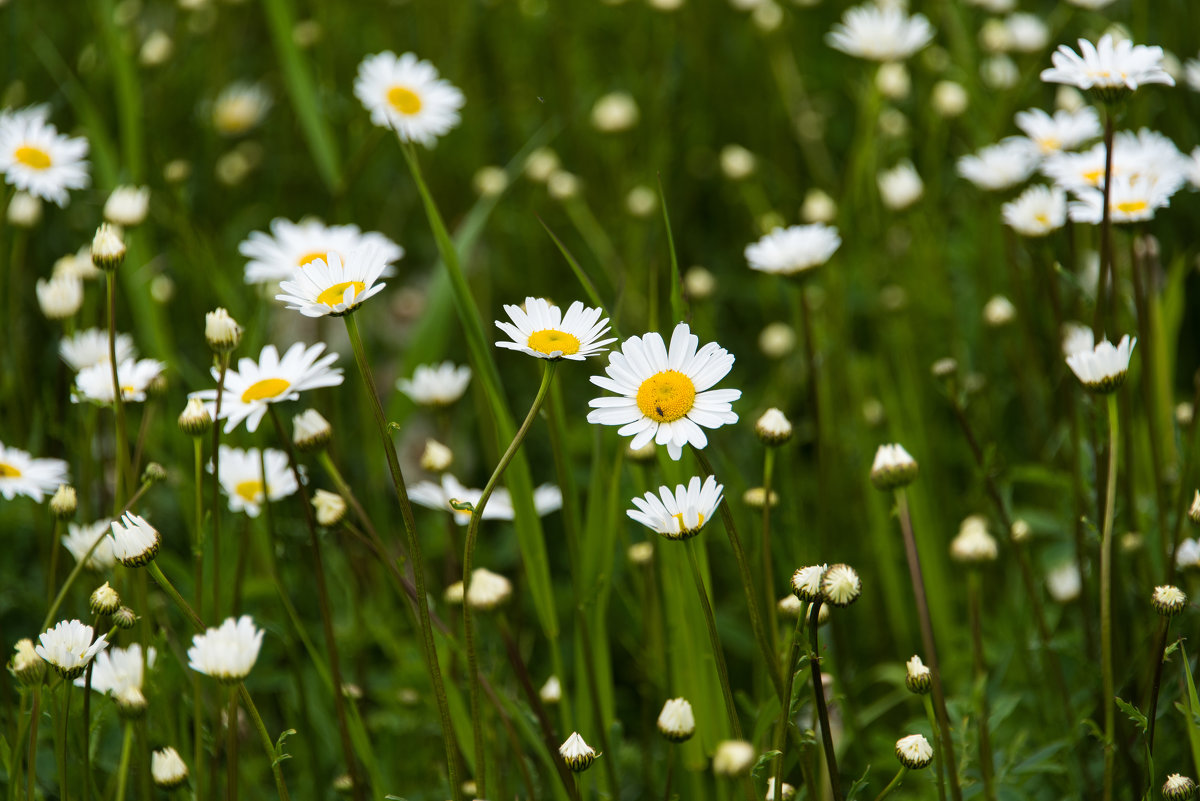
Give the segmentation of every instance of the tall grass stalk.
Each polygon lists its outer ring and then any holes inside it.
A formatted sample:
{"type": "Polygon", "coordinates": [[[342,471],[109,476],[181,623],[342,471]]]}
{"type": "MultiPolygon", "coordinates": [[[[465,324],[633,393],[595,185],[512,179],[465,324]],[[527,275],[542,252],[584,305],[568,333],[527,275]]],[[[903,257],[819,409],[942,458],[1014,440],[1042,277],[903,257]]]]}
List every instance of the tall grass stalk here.
{"type": "Polygon", "coordinates": [[[1119,424],[1116,392],[1107,395],[1108,433],[1108,462],[1104,501],[1104,510],[1101,543],[1100,607],[1102,692],[1101,702],[1104,716],[1104,801],[1111,801],[1113,797],[1115,764],[1115,697],[1112,652],[1112,534],[1116,484],[1119,424]]]}
{"type": "Polygon", "coordinates": [[[882,801],[901,785],[909,770],[907,766],[902,765],[892,780],[876,798],[875,801],[882,801]]]}
{"type": "Polygon", "coordinates": [[[734,702],[722,646],[716,626],[708,594],[695,552],[694,538],[689,538],[685,543],[688,560],[703,614],[709,637],[711,650],[714,658],[732,734],[735,739],[743,739],[742,730],[734,702]]]}

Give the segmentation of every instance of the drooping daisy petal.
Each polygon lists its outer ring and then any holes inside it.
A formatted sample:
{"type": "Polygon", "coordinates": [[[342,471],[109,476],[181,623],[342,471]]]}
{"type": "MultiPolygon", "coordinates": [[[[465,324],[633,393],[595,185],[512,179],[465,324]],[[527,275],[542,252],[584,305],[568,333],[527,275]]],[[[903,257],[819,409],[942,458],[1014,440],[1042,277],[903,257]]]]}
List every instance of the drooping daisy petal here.
{"type": "Polygon", "coordinates": [[[1051,57],[1053,66],[1042,71],[1041,77],[1044,82],[1072,85],[1084,90],[1095,89],[1106,96],[1131,92],[1146,84],[1157,83],[1174,86],[1174,80],[1162,66],[1164,54],[1161,47],[1137,45],[1126,39],[1115,41],[1111,34],[1105,34],[1096,44],[1084,39],[1078,40],[1079,53],[1066,45],[1061,45],[1051,57]]]}
{"type": "Polygon", "coordinates": [[[715,477],[709,476],[702,484],[700,477],[693,477],[687,485],[678,485],[673,491],[668,487],[660,487],[659,494],[648,492],[643,496],[631,499],[635,508],[627,510],[627,516],[670,539],[685,539],[695,536],[713,516],[722,499],[723,486],[717,483],[715,477]]]}
{"type": "Polygon", "coordinates": [[[842,243],[836,228],[821,223],[776,229],[745,248],[744,255],[751,269],[783,275],[795,275],[826,263],[842,243]]]}
{"type": "Polygon", "coordinates": [[[503,306],[512,322],[496,321],[496,326],[509,336],[511,340],[496,342],[498,347],[519,351],[538,358],[552,360],[567,359],[581,361],[604,350],[616,338],[600,339],[609,329],[608,318],[601,318],[602,310],[598,308],[585,308],[581,302],[575,300],[564,314],[561,308],[541,298],[526,297],[524,308],[512,305],[503,306]]]}
{"type": "Polygon", "coordinates": [[[376,283],[386,267],[386,256],[376,249],[360,248],[343,257],[336,253],[328,253],[325,258],[315,260],[305,267],[297,267],[293,272],[291,280],[280,282],[281,294],[276,295],[276,299],[285,302],[289,309],[296,310],[309,317],[340,316],[349,313],[387,286],[382,283],[376,283]]]}
{"type": "Polygon", "coordinates": [[[398,57],[389,50],[365,58],[360,64],[354,86],[355,94],[370,113],[372,124],[393,129],[402,141],[415,141],[428,147],[460,122],[459,111],[466,102],[461,91],[439,76],[437,70],[430,62],[421,60],[413,53],[406,53],[398,57]]]}
{"type": "Polygon", "coordinates": [[[94,633],[92,627],[84,624],[80,620],[61,621],[40,635],[35,652],[51,665],[66,679],[73,679],[83,673],[87,665],[96,655],[108,645],[105,633],[100,635],[93,641],[94,633]]]}

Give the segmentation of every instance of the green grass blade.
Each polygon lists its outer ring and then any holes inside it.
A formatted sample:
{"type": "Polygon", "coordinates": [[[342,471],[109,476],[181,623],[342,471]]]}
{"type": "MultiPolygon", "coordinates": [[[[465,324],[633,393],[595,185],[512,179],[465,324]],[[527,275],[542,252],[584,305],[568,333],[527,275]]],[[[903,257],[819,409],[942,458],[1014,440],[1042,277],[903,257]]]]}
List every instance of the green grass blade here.
{"type": "Polygon", "coordinates": [[[1187,694],[1184,715],[1187,733],[1195,769],[1200,773],[1200,721],[1200,702],[1190,668],[1188,656],[1181,642],[1180,647],[1180,656],[1186,683],[1187,694]]]}
{"type": "Polygon", "coordinates": [[[662,183],[661,175],[657,175],[657,180],[664,224],[668,243],[670,259],[670,270],[669,277],[671,289],[670,294],[670,300],[673,317],[676,322],[685,320],[685,312],[682,291],[682,277],[679,270],[677,255],[666,198],[662,183]]]}

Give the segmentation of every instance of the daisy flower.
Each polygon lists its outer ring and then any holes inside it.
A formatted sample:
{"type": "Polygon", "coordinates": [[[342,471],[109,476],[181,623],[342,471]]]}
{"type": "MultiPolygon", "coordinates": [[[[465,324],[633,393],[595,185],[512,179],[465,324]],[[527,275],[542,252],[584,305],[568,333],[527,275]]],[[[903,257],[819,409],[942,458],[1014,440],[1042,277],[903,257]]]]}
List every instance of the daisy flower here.
{"type": "Polygon", "coordinates": [[[127,227],[137,226],[146,219],[149,208],[150,192],[149,187],[123,186],[118,186],[106,200],[103,211],[104,218],[112,224],[127,227]]]}
{"type": "MultiPolygon", "coordinates": [[[[167,368],[165,363],[151,359],[127,359],[119,363],[117,371],[117,380],[121,388],[123,402],[145,402],[147,387],[167,368]]],[[[102,405],[114,403],[114,391],[111,364],[106,361],[82,369],[77,375],[71,402],[88,401],[102,405]]]]}
{"type": "Polygon", "coordinates": [[[49,281],[37,279],[35,289],[39,306],[46,319],[59,320],[69,318],[79,311],[83,301],[83,284],[81,279],[73,276],[52,277],[49,281]]]}
{"type": "Polygon", "coordinates": [[[882,7],[868,4],[849,9],[845,13],[841,22],[836,23],[826,37],[826,41],[831,47],[856,57],[883,62],[899,61],[905,59],[924,47],[932,40],[934,31],[927,18],[920,14],[909,17],[904,11],[893,5],[882,7]]]}
{"type": "Polygon", "coordinates": [[[88,163],[85,159],[88,151],[88,141],[83,138],[72,138],[59,134],[54,126],[38,115],[19,113],[0,118],[0,172],[4,173],[6,182],[39,198],[52,202],[61,207],[69,201],[68,190],[86,188],[89,184],[88,163]]]}
{"type": "Polygon", "coordinates": [[[905,160],[891,169],[882,172],[876,177],[881,197],[885,205],[892,210],[904,210],[920,199],[923,193],[923,183],[911,161],[905,160]]]}
{"type": "Polygon", "coordinates": [[[288,309],[297,310],[306,317],[342,316],[353,311],[366,300],[380,292],[387,285],[376,282],[386,267],[386,257],[377,250],[359,249],[347,255],[345,260],[337,253],[328,253],[324,259],[316,259],[307,266],[294,268],[292,280],[280,282],[281,293],[275,298],[286,303],[288,309]]]}
{"type": "Polygon", "coordinates": [[[1111,34],[1105,34],[1096,45],[1084,39],[1078,40],[1079,54],[1067,45],[1061,45],[1051,57],[1053,66],[1042,71],[1040,77],[1044,82],[1072,85],[1084,90],[1096,90],[1104,100],[1111,100],[1125,93],[1134,91],[1144,84],[1159,83],[1174,87],[1175,81],[1163,68],[1163,49],[1157,46],[1134,45],[1131,41],[1123,39],[1115,42],[1111,34]]]}
{"type": "Polygon", "coordinates": [[[160,533],[142,517],[131,513],[125,513],[120,521],[111,522],[112,551],[115,557],[126,567],[136,567],[144,565],[153,560],[157,554],[162,540],[160,533]]]}
{"type": "Polygon", "coordinates": [[[168,790],[178,787],[188,778],[189,770],[176,749],[172,747],[152,751],[150,768],[153,781],[158,787],[168,790]]]}
{"type": "Polygon", "coordinates": [[[1115,348],[1107,339],[1103,340],[1092,349],[1078,351],[1066,357],[1067,364],[1086,388],[1091,391],[1104,394],[1112,393],[1124,382],[1133,350],[1138,341],[1125,334],[1115,348]]]}
{"type": "Polygon", "coordinates": [[[799,274],[826,263],[841,244],[841,239],[836,228],[821,223],[799,226],[777,227],[768,234],[745,248],[744,255],[751,269],[764,272],[788,276],[799,274]]]}
{"type": "Polygon", "coordinates": [[[1037,52],[1043,49],[1049,42],[1049,29],[1041,17],[1030,13],[1012,13],[1005,19],[1005,23],[1013,49],[1019,52],[1037,52]]]}
{"type": "MultiPolygon", "coordinates": [[[[264,454],[253,448],[247,450],[221,445],[219,463],[219,484],[229,500],[229,509],[234,512],[245,512],[250,518],[256,518],[260,513],[265,496],[271,502],[276,502],[295,493],[298,488],[295,477],[289,466],[287,455],[283,451],[267,448],[264,454]],[[262,465],[265,461],[266,479],[264,483],[262,465]]],[[[213,468],[210,460],[207,470],[211,473],[213,468]]]]}
{"type": "Polygon", "coordinates": [[[230,84],[221,91],[212,105],[212,123],[218,133],[227,137],[241,136],[259,125],[265,117],[273,102],[270,93],[260,84],[239,81],[230,84]]]}
{"type": "Polygon", "coordinates": [[[564,315],[561,308],[542,298],[526,297],[524,308],[505,304],[504,309],[512,322],[496,321],[496,326],[509,336],[512,340],[496,342],[498,347],[519,351],[538,358],[556,361],[566,359],[581,361],[604,350],[616,338],[600,339],[609,329],[609,318],[601,318],[602,310],[598,308],[587,308],[579,301],[573,302],[564,315]]]}
{"type": "Polygon", "coordinates": [[[51,458],[35,458],[25,451],[5,446],[0,442],[0,496],[11,501],[16,495],[24,495],[40,503],[46,495],[54,493],[57,488],[68,482],[68,466],[65,461],[51,458]]]}
{"type": "Polygon", "coordinates": [[[958,173],[979,188],[987,190],[1002,190],[1025,181],[1033,172],[1037,165],[1038,157],[1037,149],[1030,141],[1020,137],[1010,137],[997,144],[983,148],[976,154],[961,157],[957,163],[958,173]]]}
{"type": "MultiPolygon", "coordinates": [[[[277,349],[272,344],[264,347],[257,362],[249,358],[240,358],[237,369],[226,372],[220,419],[226,419],[225,432],[230,433],[244,420],[250,433],[255,432],[270,404],[298,399],[300,392],[314,388],[336,386],[343,382],[342,370],[331,366],[337,359],[337,354],[332,353],[321,356],[326,346],[321,342],[307,348],[303,343],[294,343],[280,359],[277,349]]],[[[215,400],[218,390],[210,389],[192,393],[190,397],[197,397],[206,402],[210,414],[216,418],[215,400]]],[[[213,367],[212,376],[219,380],[219,371],[213,367]]]]}
{"type": "Polygon", "coordinates": [[[255,664],[261,647],[264,632],[256,628],[250,616],[244,615],[237,619],[227,618],[219,628],[208,628],[205,633],[194,635],[191,647],[187,653],[191,669],[227,683],[235,683],[244,679],[255,664]]]}
{"type": "Polygon", "coordinates": [[[700,477],[692,477],[687,485],[677,485],[673,490],[666,486],[660,487],[658,495],[653,492],[631,499],[636,508],[627,510],[629,517],[669,539],[677,540],[688,539],[698,534],[706,522],[711,520],[722,499],[723,486],[717,483],[715,477],[711,475],[702,483],[700,477]]]}
{"type": "Polygon", "coordinates": [[[1071,321],[1063,323],[1061,331],[1061,344],[1064,357],[1068,357],[1075,353],[1085,351],[1091,352],[1094,347],[1094,333],[1092,327],[1071,321]]]}
{"type": "MultiPolygon", "coordinates": [[[[108,331],[96,328],[79,331],[59,342],[59,355],[73,371],[78,372],[88,367],[103,363],[107,365],[109,358],[108,331]]],[[[116,358],[119,364],[134,358],[136,354],[131,335],[117,333],[115,339],[116,358]]]]}
{"type": "Polygon", "coordinates": [[[431,63],[418,59],[414,53],[406,53],[398,57],[389,50],[366,58],[360,63],[354,87],[354,93],[370,113],[372,124],[393,129],[403,142],[415,141],[428,147],[460,122],[459,111],[466,102],[461,91],[445,80],[438,77],[438,71],[431,63]]]}
{"type": "MultiPolygon", "coordinates": [[[[482,490],[468,488],[449,473],[444,473],[440,484],[427,480],[419,482],[409,488],[410,500],[426,508],[451,512],[457,525],[464,526],[469,523],[472,512],[454,508],[451,503],[468,503],[475,507],[482,495],[482,490]]],[[[511,496],[505,487],[497,487],[493,492],[483,513],[483,519],[513,520],[515,514],[511,496]]],[[[562,492],[557,486],[545,484],[534,489],[534,506],[540,517],[562,508],[562,492]]]]}
{"type": "Polygon", "coordinates": [[[60,622],[40,635],[35,652],[53,667],[66,679],[73,679],[83,673],[88,663],[102,650],[108,645],[105,634],[101,634],[93,640],[94,632],[92,628],[78,620],[60,622]]]}
{"type": "MultiPolygon", "coordinates": [[[[1113,223],[1130,223],[1153,219],[1156,209],[1167,207],[1176,187],[1154,178],[1138,178],[1127,176],[1114,176],[1112,189],[1109,195],[1110,219],[1113,223]]],[[[1069,204],[1069,213],[1072,221],[1094,224],[1101,224],[1103,216],[1104,194],[1100,189],[1087,188],[1076,191],[1076,199],[1069,204]]]]}
{"type": "Polygon", "coordinates": [[[707,438],[701,426],[714,429],[739,419],[731,409],[731,402],[741,397],[741,391],[734,389],[711,389],[732,367],[735,357],[715,342],[698,349],[699,341],[686,323],[679,323],[674,330],[668,350],[661,336],[653,332],[626,340],[619,351],[611,351],[605,376],[593,376],[590,380],[599,387],[617,393],[617,397],[607,396],[591,400],[588,422],[621,426],[618,435],[634,437],[629,446],[635,450],[652,442],[666,446],[672,459],[679,460],[686,442],[700,449],[707,445],[707,438]]]}
{"type": "Polygon", "coordinates": [[[394,274],[391,264],[404,256],[404,249],[382,234],[374,232],[363,232],[355,225],[327,225],[317,219],[307,218],[297,223],[281,218],[276,218],[270,222],[270,233],[254,231],[239,246],[239,252],[249,260],[245,267],[244,276],[245,283],[263,283],[292,279],[296,267],[305,267],[319,259],[328,263],[330,254],[335,254],[344,259],[352,252],[361,248],[378,250],[388,266],[382,274],[383,278],[394,274]]]}
{"type": "Polygon", "coordinates": [[[1058,110],[1052,116],[1042,109],[1034,108],[1015,114],[1015,123],[1039,149],[1043,155],[1072,149],[1100,136],[1103,132],[1100,121],[1094,107],[1086,106],[1077,111],[1058,110]]]}
{"type": "Polygon", "coordinates": [[[1023,236],[1034,237],[1044,236],[1060,228],[1065,224],[1067,216],[1066,194],[1061,188],[1044,186],[1039,184],[1030,187],[1014,200],[1004,204],[1002,208],[1002,218],[1005,223],[1023,236]]]}
{"type": "MultiPolygon", "coordinates": [[[[108,694],[119,701],[132,698],[140,698],[144,705],[145,700],[142,694],[145,667],[153,667],[157,657],[156,648],[150,647],[147,651],[144,658],[140,644],[135,643],[126,648],[114,647],[98,653],[94,660],[91,679],[91,689],[102,694],[108,694]]],[[[76,687],[85,687],[86,677],[80,676],[73,681],[76,687]]]]}
{"type": "Polygon", "coordinates": [[[422,406],[439,407],[451,405],[462,397],[471,379],[471,369],[467,366],[457,366],[452,362],[446,361],[438,365],[424,365],[416,366],[412,379],[398,379],[395,387],[407,396],[415,403],[422,406]]]}
{"type": "Polygon", "coordinates": [[[85,566],[91,570],[104,571],[113,568],[117,562],[113,549],[112,537],[107,536],[110,529],[110,521],[106,519],[89,524],[68,523],[68,533],[61,538],[63,546],[70,552],[77,562],[87,558],[85,566]],[[90,550],[90,556],[86,556],[90,550]]]}

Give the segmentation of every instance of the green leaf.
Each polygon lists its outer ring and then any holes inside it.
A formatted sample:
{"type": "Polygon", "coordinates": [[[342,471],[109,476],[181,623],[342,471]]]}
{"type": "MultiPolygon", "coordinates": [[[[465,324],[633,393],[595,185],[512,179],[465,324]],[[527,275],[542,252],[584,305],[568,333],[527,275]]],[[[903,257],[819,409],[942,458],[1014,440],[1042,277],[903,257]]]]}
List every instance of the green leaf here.
{"type": "Polygon", "coordinates": [[[862,776],[855,780],[845,795],[846,801],[853,801],[857,794],[868,785],[868,777],[870,770],[870,765],[868,764],[862,776]]]}
{"type": "Polygon", "coordinates": [[[272,764],[276,765],[286,760],[291,758],[292,755],[288,754],[283,751],[284,742],[288,737],[297,733],[296,729],[287,729],[280,734],[275,744],[275,758],[272,764]]]}
{"type": "Polygon", "coordinates": [[[1195,768],[1200,771],[1200,719],[1198,715],[1200,711],[1200,699],[1197,694],[1185,649],[1180,642],[1180,650],[1183,658],[1180,660],[1183,667],[1187,691],[1187,701],[1186,714],[1184,715],[1195,768]]]}
{"type": "Polygon", "coordinates": [[[1146,716],[1134,706],[1119,697],[1115,697],[1115,701],[1117,705],[1129,718],[1133,722],[1138,726],[1141,731],[1146,732],[1148,728],[1148,722],[1146,716]]]}

